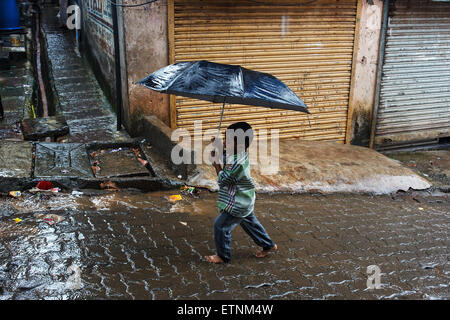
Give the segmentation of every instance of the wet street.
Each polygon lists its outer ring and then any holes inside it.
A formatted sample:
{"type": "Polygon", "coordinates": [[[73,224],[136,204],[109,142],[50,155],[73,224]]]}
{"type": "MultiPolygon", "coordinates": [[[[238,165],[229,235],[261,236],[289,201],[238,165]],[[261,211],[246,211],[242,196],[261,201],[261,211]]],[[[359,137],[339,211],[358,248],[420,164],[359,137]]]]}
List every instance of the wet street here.
{"type": "Polygon", "coordinates": [[[49,195],[25,193],[19,198],[0,197],[0,299],[450,299],[449,226],[450,201],[445,194],[436,195],[401,193],[394,196],[347,195],[279,195],[259,194],[256,203],[256,214],[279,247],[279,252],[261,260],[252,255],[258,249],[239,227],[233,232],[232,261],[226,265],[210,265],[202,259],[203,255],[214,253],[213,222],[216,215],[216,194],[202,191],[197,199],[190,195],[183,195],[183,200],[171,204],[166,197],[180,192],[141,193],[130,190],[114,192],[93,191],[80,194],[61,193],[49,195]],[[367,289],[367,268],[370,264],[380,267],[381,289],[367,289]]]}

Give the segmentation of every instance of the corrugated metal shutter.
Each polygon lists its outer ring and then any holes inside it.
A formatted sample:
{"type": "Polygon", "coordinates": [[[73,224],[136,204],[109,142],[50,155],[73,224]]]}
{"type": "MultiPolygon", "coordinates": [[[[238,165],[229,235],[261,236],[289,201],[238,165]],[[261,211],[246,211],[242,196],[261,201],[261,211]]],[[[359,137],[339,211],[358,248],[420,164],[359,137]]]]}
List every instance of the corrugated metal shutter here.
{"type": "Polygon", "coordinates": [[[417,142],[435,139],[440,136],[448,136],[450,127],[450,3],[419,0],[410,1],[406,0],[396,0],[391,4],[387,32],[386,45],[381,87],[380,102],[377,118],[375,144],[379,146],[385,146],[391,144],[417,142]]]}
{"type": "MultiPolygon", "coordinates": [[[[260,0],[256,1],[228,1],[174,0],[174,39],[173,43],[175,62],[191,60],[208,60],[221,63],[236,64],[258,71],[271,73],[284,82],[300,96],[308,106],[312,115],[291,111],[236,105],[226,106],[223,128],[235,121],[247,121],[256,128],[280,128],[280,138],[299,137],[310,140],[330,140],[344,142],[346,129],[357,6],[357,0],[277,1],[260,0]]],[[[176,126],[193,130],[193,120],[203,120],[203,129],[217,128],[220,116],[221,105],[180,97],[176,97],[176,126]]]]}

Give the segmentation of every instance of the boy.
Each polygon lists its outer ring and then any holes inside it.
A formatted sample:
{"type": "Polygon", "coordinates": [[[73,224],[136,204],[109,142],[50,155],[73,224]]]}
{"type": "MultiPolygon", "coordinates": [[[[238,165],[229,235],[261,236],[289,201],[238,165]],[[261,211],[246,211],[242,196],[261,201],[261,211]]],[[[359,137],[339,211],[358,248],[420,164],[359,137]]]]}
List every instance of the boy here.
{"type": "Polygon", "coordinates": [[[213,161],[213,165],[218,176],[219,191],[218,204],[219,216],[215,219],[214,226],[214,237],[216,246],[217,254],[210,256],[205,256],[206,260],[211,263],[229,263],[231,256],[231,233],[235,226],[240,225],[244,230],[262,250],[256,253],[256,257],[261,258],[272,252],[277,250],[277,246],[271,239],[261,224],[254,215],[255,189],[250,173],[250,165],[247,151],[253,139],[253,131],[250,125],[245,122],[238,122],[229,126],[226,131],[226,150],[231,151],[231,155],[227,156],[225,152],[223,157],[224,167],[222,168],[215,158],[214,150],[211,154],[213,161]]]}

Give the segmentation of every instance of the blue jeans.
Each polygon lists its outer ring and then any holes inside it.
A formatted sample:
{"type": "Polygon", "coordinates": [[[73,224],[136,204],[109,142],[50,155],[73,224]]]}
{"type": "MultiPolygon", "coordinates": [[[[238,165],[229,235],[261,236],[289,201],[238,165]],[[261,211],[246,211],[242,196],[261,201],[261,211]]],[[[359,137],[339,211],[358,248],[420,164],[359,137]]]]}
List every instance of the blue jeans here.
{"type": "Polygon", "coordinates": [[[214,222],[214,237],[216,246],[217,254],[224,262],[229,262],[231,258],[231,231],[239,224],[243,229],[253,240],[256,244],[266,250],[270,249],[275,245],[261,224],[257,219],[253,211],[249,216],[242,218],[233,216],[226,212],[221,212],[214,222]]]}

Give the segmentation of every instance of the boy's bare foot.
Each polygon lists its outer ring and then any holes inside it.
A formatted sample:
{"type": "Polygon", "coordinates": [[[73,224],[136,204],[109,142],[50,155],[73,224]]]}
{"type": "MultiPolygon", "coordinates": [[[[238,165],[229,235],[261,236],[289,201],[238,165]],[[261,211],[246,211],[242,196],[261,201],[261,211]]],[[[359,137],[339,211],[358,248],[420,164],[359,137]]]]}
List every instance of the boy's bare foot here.
{"type": "Polygon", "coordinates": [[[218,255],[213,255],[211,256],[205,256],[205,258],[208,262],[217,264],[221,263],[225,263],[224,262],[218,255]]]}
{"type": "Polygon", "coordinates": [[[255,256],[258,258],[263,258],[269,254],[269,253],[277,251],[277,248],[278,250],[276,243],[273,247],[267,250],[262,250],[256,253],[255,256]]]}

